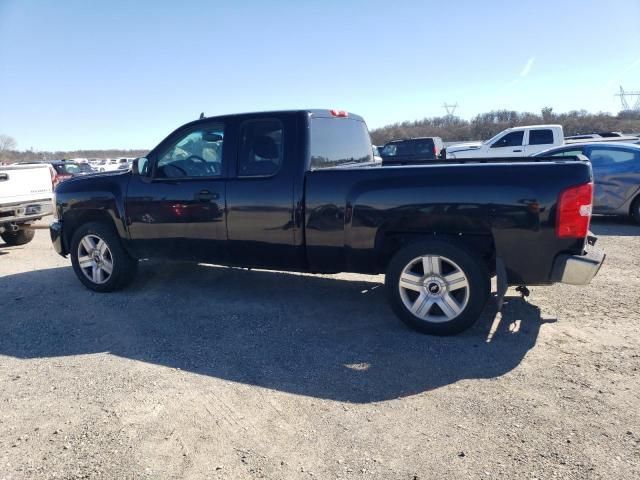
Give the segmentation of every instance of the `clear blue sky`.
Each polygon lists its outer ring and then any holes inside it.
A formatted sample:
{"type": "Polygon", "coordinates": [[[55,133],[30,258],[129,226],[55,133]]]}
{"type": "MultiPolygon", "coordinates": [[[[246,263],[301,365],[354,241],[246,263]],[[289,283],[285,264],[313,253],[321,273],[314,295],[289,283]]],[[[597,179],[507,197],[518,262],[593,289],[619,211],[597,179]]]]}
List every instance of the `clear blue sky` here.
{"type": "Polygon", "coordinates": [[[175,127],[198,116],[202,110],[208,115],[258,110],[314,107],[347,109],[365,116],[371,128],[401,120],[443,115],[443,102],[459,102],[458,115],[467,118],[481,112],[502,108],[535,111],[550,105],[557,111],[576,109],[619,111],[619,101],[614,95],[620,83],[628,89],[640,89],[640,0],[432,1],[191,1],[65,1],[0,0],[0,132],[16,137],[20,149],[151,148],[175,127]]]}

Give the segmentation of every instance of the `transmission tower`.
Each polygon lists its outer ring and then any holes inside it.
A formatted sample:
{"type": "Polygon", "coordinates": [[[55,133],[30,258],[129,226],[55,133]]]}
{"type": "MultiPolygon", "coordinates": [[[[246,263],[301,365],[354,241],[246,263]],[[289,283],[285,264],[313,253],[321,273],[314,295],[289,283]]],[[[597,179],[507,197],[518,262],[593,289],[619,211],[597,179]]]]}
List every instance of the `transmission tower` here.
{"type": "Polygon", "coordinates": [[[444,102],[443,107],[446,111],[448,117],[453,117],[456,109],[457,109],[458,105],[457,103],[453,104],[449,104],[445,103],[444,102]]]}
{"type": "Polygon", "coordinates": [[[620,93],[615,95],[620,97],[623,112],[624,111],[632,110],[640,112],[640,91],[625,91],[621,85],[620,88],[620,93]]]}

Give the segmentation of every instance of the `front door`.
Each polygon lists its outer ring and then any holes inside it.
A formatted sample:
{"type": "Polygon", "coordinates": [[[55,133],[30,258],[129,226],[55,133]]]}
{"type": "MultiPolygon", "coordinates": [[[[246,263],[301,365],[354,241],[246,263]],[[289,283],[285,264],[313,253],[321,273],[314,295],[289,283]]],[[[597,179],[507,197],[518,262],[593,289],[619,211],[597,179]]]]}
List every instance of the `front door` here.
{"type": "Polygon", "coordinates": [[[494,142],[490,147],[488,154],[489,157],[521,157],[525,155],[524,150],[524,131],[513,131],[504,135],[494,142]]]}
{"type": "Polygon", "coordinates": [[[132,247],[142,256],[216,262],[224,258],[226,239],[226,225],[225,210],[226,166],[225,129],[221,122],[209,123],[200,123],[178,132],[162,144],[149,158],[148,173],[133,176],[128,189],[126,211],[132,247]]]}

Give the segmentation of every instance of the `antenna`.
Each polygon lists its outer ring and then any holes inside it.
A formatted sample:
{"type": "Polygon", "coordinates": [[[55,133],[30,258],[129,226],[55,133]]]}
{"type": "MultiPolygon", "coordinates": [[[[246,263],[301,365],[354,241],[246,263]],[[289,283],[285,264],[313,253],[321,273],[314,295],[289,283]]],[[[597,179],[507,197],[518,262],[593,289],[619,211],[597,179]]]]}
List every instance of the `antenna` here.
{"type": "Polygon", "coordinates": [[[620,92],[614,96],[620,97],[622,109],[624,111],[635,111],[640,112],[640,91],[625,91],[623,87],[619,86],[620,92]]]}
{"type": "Polygon", "coordinates": [[[203,111],[200,115],[199,119],[204,119],[205,117],[205,115],[203,111]]]}
{"type": "Polygon", "coordinates": [[[456,109],[457,109],[458,105],[457,102],[454,104],[447,104],[446,101],[443,105],[443,107],[446,111],[447,113],[447,117],[453,117],[456,109]]]}

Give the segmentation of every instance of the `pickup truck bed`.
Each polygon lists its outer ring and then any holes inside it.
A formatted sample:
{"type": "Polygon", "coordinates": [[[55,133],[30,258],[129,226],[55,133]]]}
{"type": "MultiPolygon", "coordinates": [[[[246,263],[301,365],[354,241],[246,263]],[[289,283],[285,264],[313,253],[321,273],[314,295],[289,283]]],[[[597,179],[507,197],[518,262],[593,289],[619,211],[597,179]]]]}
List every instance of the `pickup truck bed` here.
{"type": "Polygon", "coordinates": [[[0,166],[0,235],[5,242],[10,245],[19,245],[27,243],[33,238],[33,231],[29,228],[31,223],[51,214],[53,210],[52,195],[52,180],[51,167],[45,164],[23,165],[0,166]]]}
{"type": "Polygon", "coordinates": [[[551,273],[553,261],[559,250],[581,255],[585,239],[557,239],[555,232],[555,209],[558,193],[573,185],[590,181],[591,170],[587,162],[572,160],[554,160],[544,162],[517,162],[448,164],[401,167],[337,168],[309,172],[306,179],[306,242],[309,267],[312,271],[350,271],[362,273],[383,273],[395,239],[406,236],[447,236],[460,239],[474,249],[486,249],[487,255],[497,255],[504,261],[510,285],[538,285],[552,283],[551,273]]]}
{"type": "Polygon", "coordinates": [[[426,333],[445,334],[458,332],[472,324],[488,300],[491,275],[497,274],[501,295],[507,285],[539,285],[559,281],[587,284],[597,272],[605,256],[587,243],[592,197],[591,165],[582,158],[455,161],[413,166],[381,166],[373,162],[372,149],[366,126],[360,117],[340,111],[306,110],[235,115],[199,120],[178,128],[145,157],[134,162],[132,171],[68,180],[56,188],[58,221],[50,227],[54,246],[61,255],[70,254],[78,278],[89,288],[102,292],[120,288],[132,277],[137,259],[149,257],[170,258],[237,266],[315,272],[385,273],[391,304],[398,316],[411,326],[426,333]]]}

